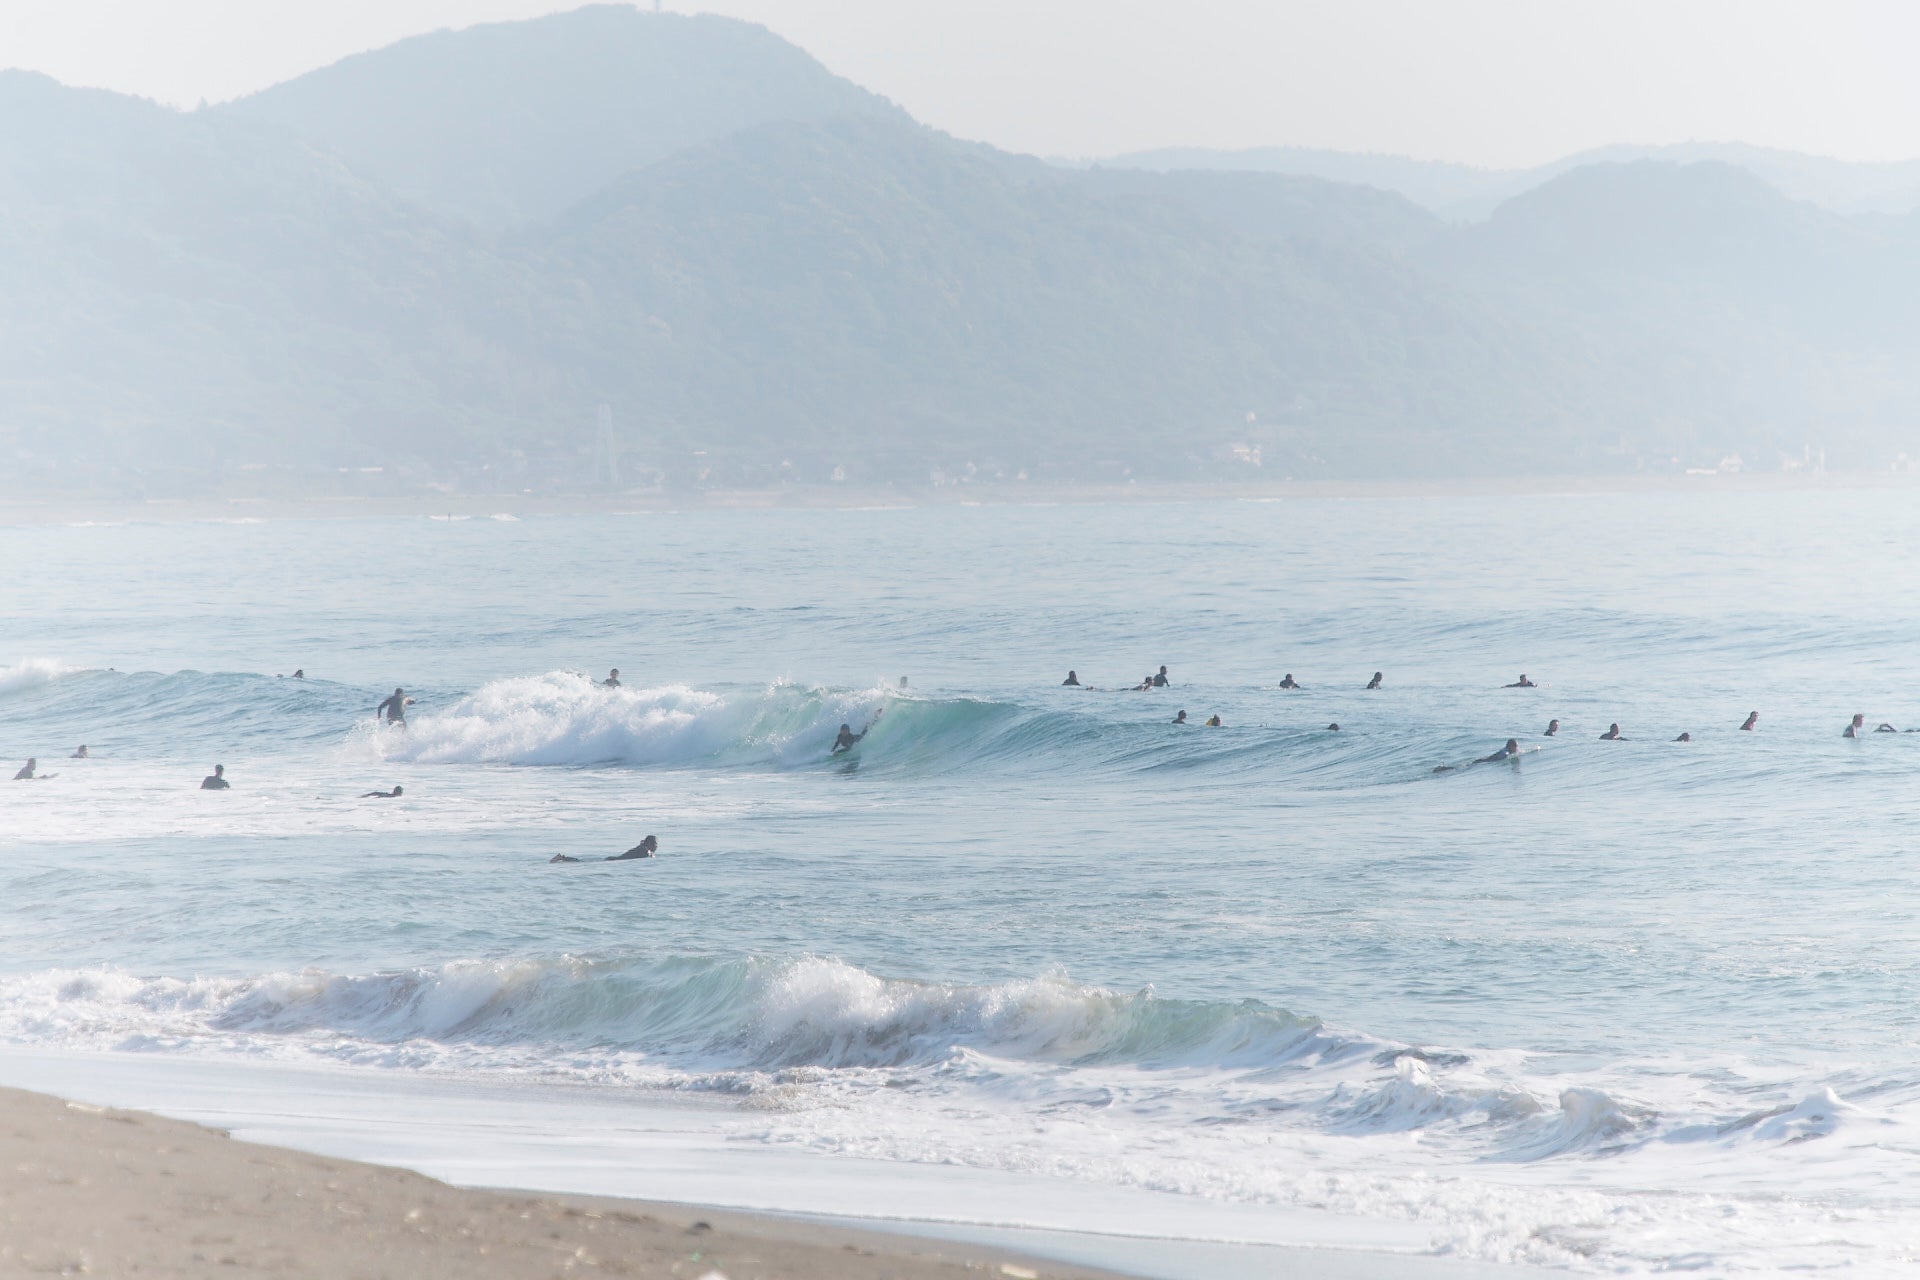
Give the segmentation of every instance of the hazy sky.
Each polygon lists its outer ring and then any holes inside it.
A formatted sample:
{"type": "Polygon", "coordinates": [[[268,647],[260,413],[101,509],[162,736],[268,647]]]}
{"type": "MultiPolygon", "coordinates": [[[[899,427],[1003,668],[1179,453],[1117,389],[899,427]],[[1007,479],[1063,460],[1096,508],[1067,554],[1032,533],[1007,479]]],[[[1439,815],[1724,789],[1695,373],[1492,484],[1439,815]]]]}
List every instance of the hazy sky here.
{"type": "MultiPolygon", "coordinates": [[[[1152,0],[717,0],[669,0],[668,10],[726,13],[767,24],[849,78],[892,98],[931,125],[1014,149],[1070,157],[1170,145],[1299,145],[1398,153],[1500,166],[1532,163],[1602,143],[1737,140],[1859,159],[1920,158],[1920,3],[1907,0],[1152,0]]],[[[235,96],[411,33],[576,7],[547,0],[0,0],[0,65],[36,68],[69,83],[104,86],[185,105],[235,96]]]]}

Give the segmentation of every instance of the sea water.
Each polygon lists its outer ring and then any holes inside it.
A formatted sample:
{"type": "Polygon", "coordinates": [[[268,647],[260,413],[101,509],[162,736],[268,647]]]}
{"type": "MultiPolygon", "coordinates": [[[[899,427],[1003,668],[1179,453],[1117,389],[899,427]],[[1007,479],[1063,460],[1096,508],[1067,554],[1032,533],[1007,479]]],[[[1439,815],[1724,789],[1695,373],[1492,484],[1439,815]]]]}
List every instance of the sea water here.
{"type": "Polygon", "coordinates": [[[14,526],[0,577],[0,749],[57,777],[0,785],[0,1041],[16,1051],[315,1066],[633,1107],[680,1099],[718,1109],[729,1142],[837,1161],[962,1168],[1084,1189],[1143,1189],[1254,1212],[1353,1215],[1457,1257],[1607,1270],[1890,1269],[1920,1253],[1920,734],[1841,735],[1851,715],[1920,728],[1920,505],[1907,490],[667,513],[489,520],[291,520],[14,526]],[[373,707],[399,685],[414,699],[404,731],[376,726],[373,707]],[[655,861],[553,864],[615,853],[657,834],[655,861]],[[870,730],[852,753],[828,754],[840,724],[870,730]],[[1513,736],[1524,754],[1508,762],[1467,765],[1513,736]],[[1164,662],[1171,688],[1131,689],[1164,662]],[[198,789],[220,763],[233,789],[198,789]]]}

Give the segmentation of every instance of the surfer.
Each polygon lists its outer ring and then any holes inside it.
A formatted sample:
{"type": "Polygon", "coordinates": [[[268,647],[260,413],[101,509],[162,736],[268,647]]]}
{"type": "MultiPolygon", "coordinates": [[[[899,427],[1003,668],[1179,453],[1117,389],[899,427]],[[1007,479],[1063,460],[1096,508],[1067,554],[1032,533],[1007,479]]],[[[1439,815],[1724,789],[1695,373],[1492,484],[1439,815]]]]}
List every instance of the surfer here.
{"type": "Polygon", "coordinates": [[[89,747],[85,744],[81,744],[72,754],[70,758],[77,759],[85,759],[89,758],[89,747]]]}
{"type": "Polygon", "coordinates": [[[35,773],[37,766],[37,758],[29,758],[25,764],[14,776],[13,780],[35,780],[35,773]]]}
{"type": "Polygon", "coordinates": [[[1077,675],[1076,671],[1070,669],[1065,679],[1061,682],[1063,687],[1082,687],[1077,675]]]}
{"type": "Polygon", "coordinates": [[[1756,729],[1758,718],[1758,710],[1750,712],[1744,723],[1739,727],[1743,731],[1752,731],[1756,729]]]}
{"type": "Polygon", "coordinates": [[[1223,723],[1221,717],[1217,714],[1213,714],[1205,723],[1205,727],[1223,727],[1223,723]]]}
{"type": "Polygon", "coordinates": [[[1600,740],[1615,741],[1621,741],[1625,740],[1618,723],[1611,723],[1608,731],[1600,736],[1600,740]]]}
{"type": "Polygon", "coordinates": [[[1159,688],[1170,687],[1166,665],[1161,665],[1157,673],[1150,678],[1149,682],[1152,687],[1159,688]]]}
{"type": "Polygon", "coordinates": [[[1295,680],[1291,673],[1286,673],[1278,687],[1284,690],[1297,690],[1303,688],[1295,680]]]}
{"type": "Polygon", "coordinates": [[[1522,672],[1516,682],[1502,686],[1506,688],[1537,688],[1536,682],[1532,682],[1526,674],[1522,672]]]}
{"type": "Polygon", "coordinates": [[[598,682],[602,687],[611,688],[621,688],[620,673],[618,668],[612,668],[605,680],[598,682]]]}
{"type": "Polygon", "coordinates": [[[403,787],[397,784],[390,790],[376,790],[365,793],[359,798],[399,798],[403,793],[403,787]]]}
{"type": "Polygon", "coordinates": [[[211,790],[230,789],[230,783],[224,778],[224,764],[216,764],[213,774],[205,777],[200,785],[200,789],[211,790]]]}
{"type": "Polygon", "coordinates": [[[1560,721],[1557,719],[1551,719],[1545,730],[1543,736],[1551,737],[1556,736],[1560,728],[1560,721]]]}
{"type": "MultiPolygon", "coordinates": [[[[606,857],[601,861],[614,861],[647,859],[655,857],[658,845],[656,837],[650,834],[639,844],[620,854],[606,857]]],[[[549,860],[549,864],[562,863],[581,863],[583,859],[563,854],[556,854],[549,860]]]]}
{"type": "Polygon", "coordinates": [[[1332,732],[1337,732],[1341,731],[1341,726],[1337,723],[1330,723],[1327,727],[1327,731],[1332,732]]]}
{"type": "Polygon", "coordinates": [[[1367,690],[1377,690],[1382,686],[1383,678],[1383,673],[1376,670],[1366,687],[1367,690]]]}
{"type": "Polygon", "coordinates": [[[1183,709],[1178,711],[1172,723],[1176,725],[1184,725],[1188,723],[1188,712],[1183,709]]]}
{"type": "Polygon", "coordinates": [[[1492,763],[1516,758],[1520,753],[1520,747],[1516,738],[1509,738],[1501,749],[1485,757],[1480,758],[1476,763],[1492,763]]]}
{"type": "Polygon", "coordinates": [[[870,732],[873,725],[879,719],[882,712],[876,712],[873,720],[857,734],[852,732],[848,723],[844,723],[840,726],[836,740],[829,754],[839,754],[849,751],[870,732]]]}
{"type": "Polygon", "coordinates": [[[387,724],[405,727],[405,707],[415,700],[406,696],[402,688],[396,687],[392,696],[382,701],[376,709],[376,720],[384,714],[387,724]]]}
{"type": "Polygon", "coordinates": [[[1864,713],[1856,713],[1843,733],[1843,737],[1851,739],[1860,736],[1864,726],[1864,713]]]}
{"type": "Polygon", "coordinates": [[[1690,743],[1692,740],[1690,732],[1683,731],[1674,741],[1678,743],[1690,743]]]}
{"type": "Polygon", "coordinates": [[[305,679],[304,669],[302,668],[297,668],[290,678],[299,679],[305,679]]]}

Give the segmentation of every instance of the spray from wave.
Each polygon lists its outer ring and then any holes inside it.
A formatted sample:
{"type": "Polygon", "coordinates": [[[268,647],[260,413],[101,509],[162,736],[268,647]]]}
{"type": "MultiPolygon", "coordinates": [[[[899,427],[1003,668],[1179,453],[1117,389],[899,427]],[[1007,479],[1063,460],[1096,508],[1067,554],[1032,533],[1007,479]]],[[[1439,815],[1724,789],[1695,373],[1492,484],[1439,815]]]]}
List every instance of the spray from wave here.
{"type": "Polygon", "coordinates": [[[0,666],[0,696],[42,687],[53,683],[62,677],[80,670],[53,659],[33,658],[26,659],[9,666],[0,666]]]}
{"type": "Polygon", "coordinates": [[[862,745],[862,759],[903,759],[951,745],[1020,716],[1017,707],[968,700],[920,701],[883,689],[836,691],[781,682],[749,691],[717,693],[676,685],[653,688],[604,688],[576,673],[556,672],[491,682],[446,709],[416,712],[404,733],[362,724],[356,739],[384,759],[437,764],[492,763],[545,766],[617,765],[655,767],[710,764],[793,768],[826,760],[840,724],[873,729],[862,745]]]}

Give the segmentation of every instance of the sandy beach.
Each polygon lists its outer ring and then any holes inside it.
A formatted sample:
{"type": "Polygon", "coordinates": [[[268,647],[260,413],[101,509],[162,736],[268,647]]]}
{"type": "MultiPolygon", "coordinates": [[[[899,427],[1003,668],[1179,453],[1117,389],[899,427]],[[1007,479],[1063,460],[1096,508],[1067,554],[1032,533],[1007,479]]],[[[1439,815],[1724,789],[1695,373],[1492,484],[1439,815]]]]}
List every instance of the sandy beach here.
{"type": "Polygon", "coordinates": [[[1024,1259],[1000,1251],[764,1216],[629,1201],[460,1189],[415,1173],[237,1141],[214,1129],[140,1112],[98,1107],[12,1089],[0,1089],[0,1275],[442,1277],[480,1280],[556,1276],[764,1277],[927,1278],[973,1276],[1092,1278],[1105,1273],[1024,1259]]]}

